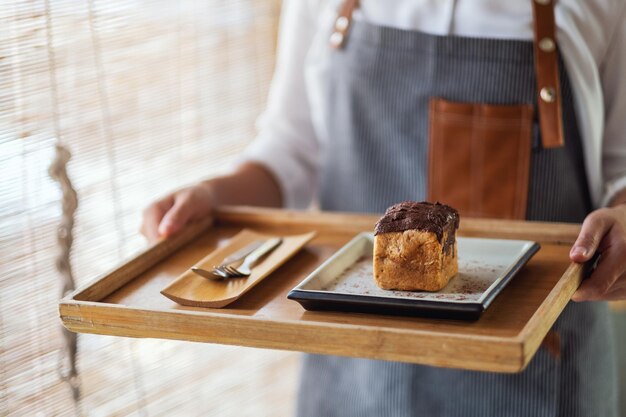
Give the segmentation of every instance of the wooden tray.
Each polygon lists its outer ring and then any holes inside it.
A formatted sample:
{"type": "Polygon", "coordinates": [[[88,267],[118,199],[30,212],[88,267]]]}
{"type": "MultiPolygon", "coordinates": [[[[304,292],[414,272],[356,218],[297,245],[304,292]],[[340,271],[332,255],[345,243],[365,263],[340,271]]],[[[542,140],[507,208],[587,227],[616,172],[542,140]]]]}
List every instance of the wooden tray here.
{"type": "Polygon", "coordinates": [[[132,337],[165,338],[398,361],[446,367],[502,372],[518,372],[524,369],[539,347],[542,341],[582,280],[584,266],[568,262],[568,252],[579,231],[579,225],[515,221],[462,219],[459,235],[522,239],[540,241],[542,248],[476,322],[399,317],[354,313],[305,311],[298,303],[287,299],[287,293],[320,264],[359,232],[372,230],[378,216],[330,213],[297,212],[239,207],[226,207],[217,211],[213,227],[208,222],[194,225],[170,240],[159,242],[118,268],[100,277],[60,301],[60,315],[63,323],[70,331],[132,337]],[[317,231],[317,236],[301,251],[239,300],[221,309],[181,306],[158,293],[192,265],[245,227],[269,234],[292,234],[317,231]]]}

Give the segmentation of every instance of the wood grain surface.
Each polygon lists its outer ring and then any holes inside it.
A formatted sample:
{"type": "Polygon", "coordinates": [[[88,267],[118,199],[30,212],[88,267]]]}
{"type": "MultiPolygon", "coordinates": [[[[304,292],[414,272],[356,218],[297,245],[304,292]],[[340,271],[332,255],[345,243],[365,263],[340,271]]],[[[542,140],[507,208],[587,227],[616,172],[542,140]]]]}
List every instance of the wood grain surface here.
{"type": "MultiPolygon", "coordinates": [[[[270,254],[261,260],[252,270],[252,274],[248,277],[217,280],[210,280],[198,275],[189,269],[185,271],[175,280],[161,291],[163,295],[179,304],[187,306],[221,308],[233,302],[241,297],[284,263],[314,237],[315,232],[298,235],[282,236],[283,242],[270,254]]],[[[278,234],[270,235],[257,233],[248,229],[244,229],[231,238],[226,246],[217,248],[195,265],[208,269],[218,264],[229,255],[256,241],[279,237],[278,234]]]]}
{"type": "Polygon", "coordinates": [[[543,247],[503,291],[478,321],[469,322],[350,313],[306,311],[296,302],[285,297],[293,287],[357,233],[372,230],[378,216],[367,215],[286,211],[237,207],[220,209],[216,213],[214,226],[192,226],[198,236],[169,246],[183,246],[161,257],[149,256],[158,245],[61,301],[60,311],[63,324],[71,331],[135,337],[164,338],[301,351],[307,352],[399,361],[446,367],[502,372],[519,372],[528,364],[552,325],[582,280],[582,266],[570,263],[568,258],[569,246],[577,236],[579,225],[510,221],[462,219],[460,235],[538,240],[543,247]],[[158,294],[161,290],[208,253],[223,245],[243,228],[250,228],[260,233],[273,234],[294,234],[317,231],[316,237],[303,249],[243,297],[224,308],[218,309],[182,306],[158,294]]]}

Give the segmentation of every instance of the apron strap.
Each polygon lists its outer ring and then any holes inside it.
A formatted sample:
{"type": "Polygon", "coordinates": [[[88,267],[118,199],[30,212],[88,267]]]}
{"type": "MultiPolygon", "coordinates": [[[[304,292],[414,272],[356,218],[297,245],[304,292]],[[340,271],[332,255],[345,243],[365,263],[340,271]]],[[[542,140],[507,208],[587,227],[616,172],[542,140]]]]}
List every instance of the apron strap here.
{"type": "Polygon", "coordinates": [[[562,119],[560,85],[558,71],[555,31],[554,0],[532,0],[534,20],[534,57],[537,86],[540,128],[543,148],[550,148],[563,147],[564,141],[562,119]]]}
{"type": "MultiPolygon", "coordinates": [[[[544,148],[555,148],[564,146],[561,104],[561,99],[556,48],[554,5],[554,0],[531,0],[533,7],[534,35],[534,60],[537,85],[539,116],[542,144],[544,148]]],[[[333,48],[339,49],[344,46],[352,20],[353,11],[358,5],[358,0],[345,0],[334,24],[334,30],[330,38],[330,43],[333,48]]]]}

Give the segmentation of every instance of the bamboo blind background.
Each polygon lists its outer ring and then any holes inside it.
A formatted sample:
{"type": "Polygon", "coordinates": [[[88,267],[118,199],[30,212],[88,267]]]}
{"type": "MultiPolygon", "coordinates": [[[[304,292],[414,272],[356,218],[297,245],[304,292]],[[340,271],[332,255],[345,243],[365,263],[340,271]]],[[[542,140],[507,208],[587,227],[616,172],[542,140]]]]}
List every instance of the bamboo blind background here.
{"type": "Polygon", "coordinates": [[[254,135],[254,121],[264,104],[273,67],[279,0],[4,0],[0,4],[0,416],[131,415],[144,416],[199,415],[224,416],[278,416],[291,414],[298,356],[290,353],[157,340],[140,340],[80,335],[78,362],[82,399],[74,405],[69,387],[59,379],[58,367],[62,343],[57,308],[61,281],[54,270],[55,232],[60,216],[60,191],[47,173],[57,139],[74,153],[67,169],[79,196],[72,261],[78,286],[103,272],[146,245],[137,232],[143,207],[167,191],[221,171],[254,135]]]}
{"type": "MultiPolygon", "coordinates": [[[[58,367],[62,344],[57,308],[61,281],[53,268],[56,249],[55,232],[60,214],[60,192],[47,173],[57,139],[74,153],[68,169],[79,196],[72,261],[78,285],[98,275],[145,246],[137,231],[143,206],[167,191],[221,171],[254,135],[253,123],[264,104],[273,66],[280,0],[4,0],[0,2],[0,416],[174,416],[290,416],[297,374],[297,355],[292,353],[157,340],[139,340],[86,335],[79,336],[80,403],[74,404],[69,386],[59,380],[58,367]]],[[[616,327],[624,350],[623,318],[616,327]]],[[[622,375],[626,375],[626,363],[622,354],[622,375]]]]}

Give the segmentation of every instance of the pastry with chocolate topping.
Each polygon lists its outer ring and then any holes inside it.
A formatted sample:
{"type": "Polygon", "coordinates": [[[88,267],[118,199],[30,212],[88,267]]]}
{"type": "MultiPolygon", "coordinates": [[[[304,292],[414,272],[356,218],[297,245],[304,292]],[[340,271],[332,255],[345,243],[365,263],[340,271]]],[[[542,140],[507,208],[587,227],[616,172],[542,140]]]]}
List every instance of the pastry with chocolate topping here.
{"type": "Polygon", "coordinates": [[[416,291],[437,291],[445,287],[449,281],[458,271],[458,265],[456,243],[456,231],[459,225],[459,213],[453,208],[441,203],[417,202],[406,201],[389,207],[375,226],[375,235],[373,265],[375,282],[381,289],[388,289],[416,291]]]}

